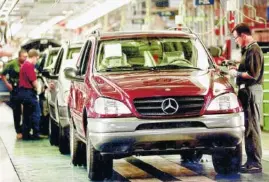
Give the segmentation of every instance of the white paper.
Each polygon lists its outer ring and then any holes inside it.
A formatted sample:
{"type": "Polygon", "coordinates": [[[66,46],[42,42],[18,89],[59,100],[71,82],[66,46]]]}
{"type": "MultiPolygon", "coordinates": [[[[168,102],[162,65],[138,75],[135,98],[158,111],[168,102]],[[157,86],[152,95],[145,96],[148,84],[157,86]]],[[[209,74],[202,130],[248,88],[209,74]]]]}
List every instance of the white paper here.
{"type": "Polygon", "coordinates": [[[115,57],[121,57],[122,55],[122,53],[121,44],[106,44],[104,47],[104,58],[115,57]]]}

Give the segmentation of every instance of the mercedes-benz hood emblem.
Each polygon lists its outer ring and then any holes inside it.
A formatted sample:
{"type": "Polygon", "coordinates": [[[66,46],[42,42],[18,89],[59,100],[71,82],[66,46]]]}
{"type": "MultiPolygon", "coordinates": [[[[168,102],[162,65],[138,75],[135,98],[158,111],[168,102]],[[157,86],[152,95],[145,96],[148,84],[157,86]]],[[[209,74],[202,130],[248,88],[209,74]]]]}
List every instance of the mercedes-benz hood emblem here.
{"type": "Polygon", "coordinates": [[[162,103],[161,107],[164,113],[171,115],[176,113],[178,110],[179,106],[176,100],[172,98],[168,98],[166,99],[165,99],[162,103]]]}

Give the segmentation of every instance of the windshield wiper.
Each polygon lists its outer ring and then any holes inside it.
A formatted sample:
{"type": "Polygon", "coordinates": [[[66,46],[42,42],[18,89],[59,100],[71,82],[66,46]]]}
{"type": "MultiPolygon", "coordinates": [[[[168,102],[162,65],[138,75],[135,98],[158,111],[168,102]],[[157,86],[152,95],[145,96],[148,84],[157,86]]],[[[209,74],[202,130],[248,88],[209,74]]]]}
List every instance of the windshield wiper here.
{"type": "Polygon", "coordinates": [[[203,70],[200,68],[191,66],[187,66],[173,65],[164,65],[160,66],[150,67],[151,68],[154,70],[165,69],[188,69],[203,70]]]}
{"type": "Polygon", "coordinates": [[[122,66],[107,68],[99,70],[99,71],[104,72],[119,71],[117,70],[124,71],[132,71],[147,70],[151,70],[151,67],[145,67],[138,65],[140,66],[133,65],[131,66],[122,66]]]}
{"type": "Polygon", "coordinates": [[[135,68],[128,66],[117,66],[119,67],[114,67],[102,69],[99,71],[104,72],[108,72],[118,70],[128,71],[131,70],[135,70],[135,68]]]}
{"type": "Polygon", "coordinates": [[[131,66],[133,67],[127,66],[119,66],[117,67],[107,68],[99,70],[101,72],[107,72],[120,71],[118,70],[123,71],[129,71],[150,70],[152,71],[166,69],[188,69],[203,70],[197,67],[188,66],[172,65],[163,65],[161,66],[148,67],[138,66],[131,66]]]}

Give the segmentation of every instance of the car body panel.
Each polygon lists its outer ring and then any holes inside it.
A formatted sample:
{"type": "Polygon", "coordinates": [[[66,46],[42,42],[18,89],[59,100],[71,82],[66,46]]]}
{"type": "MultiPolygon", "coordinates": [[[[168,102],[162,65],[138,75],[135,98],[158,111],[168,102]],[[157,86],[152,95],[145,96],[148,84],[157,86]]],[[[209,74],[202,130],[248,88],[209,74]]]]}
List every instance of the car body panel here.
{"type": "Polygon", "coordinates": [[[67,66],[75,67],[77,57],[74,55],[78,53],[79,53],[82,44],[78,43],[74,44],[71,44],[67,43],[61,47],[58,53],[57,57],[53,66],[50,73],[55,78],[48,78],[48,80],[50,88],[47,94],[48,96],[48,101],[50,113],[50,117],[58,124],[61,122],[62,127],[66,127],[69,126],[67,115],[67,96],[69,92],[70,86],[70,81],[65,79],[64,75],[63,74],[63,69],[67,66]],[[66,63],[66,62],[70,62],[71,63],[66,63]],[[69,53],[72,52],[72,54],[69,53]]]}
{"type": "Polygon", "coordinates": [[[116,91],[112,87],[118,87],[126,94],[131,98],[144,97],[152,96],[154,91],[154,95],[171,95],[171,91],[175,95],[206,95],[209,89],[210,79],[210,75],[204,71],[177,71],[165,72],[167,71],[158,72],[145,72],[129,73],[109,74],[105,74],[98,76],[98,79],[101,79],[105,82],[102,84],[98,84],[101,94],[109,96],[116,91]],[[194,76],[198,79],[193,79],[194,76]]]}

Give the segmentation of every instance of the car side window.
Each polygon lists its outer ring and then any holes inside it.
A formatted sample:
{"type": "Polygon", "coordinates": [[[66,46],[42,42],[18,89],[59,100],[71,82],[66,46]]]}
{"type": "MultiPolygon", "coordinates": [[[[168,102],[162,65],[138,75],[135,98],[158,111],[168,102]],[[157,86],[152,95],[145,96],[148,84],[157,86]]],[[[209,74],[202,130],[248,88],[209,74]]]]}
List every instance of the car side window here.
{"type": "Polygon", "coordinates": [[[91,47],[92,44],[90,40],[88,41],[87,41],[83,49],[83,51],[80,57],[79,69],[78,72],[79,70],[79,75],[85,75],[87,69],[88,61],[89,63],[89,58],[91,47]]]}
{"type": "Polygon", "coordinates": [[[60,68],[64,53],[64,49],[62,48],[59,52],[59,53],[57,57],[55,65],[55,70],[54,68],[53,74],[56,75],[59,73],[60,68]]]}
{"type": "Polygon", "coordinates": [[[48,65],[55,64],[56,63],[57,55],[58,52],[57,51],[53,51],[49,53],[48,58],[48,62],[47,60],[48,64],[46,65],[50,66],[48,65]]]}

